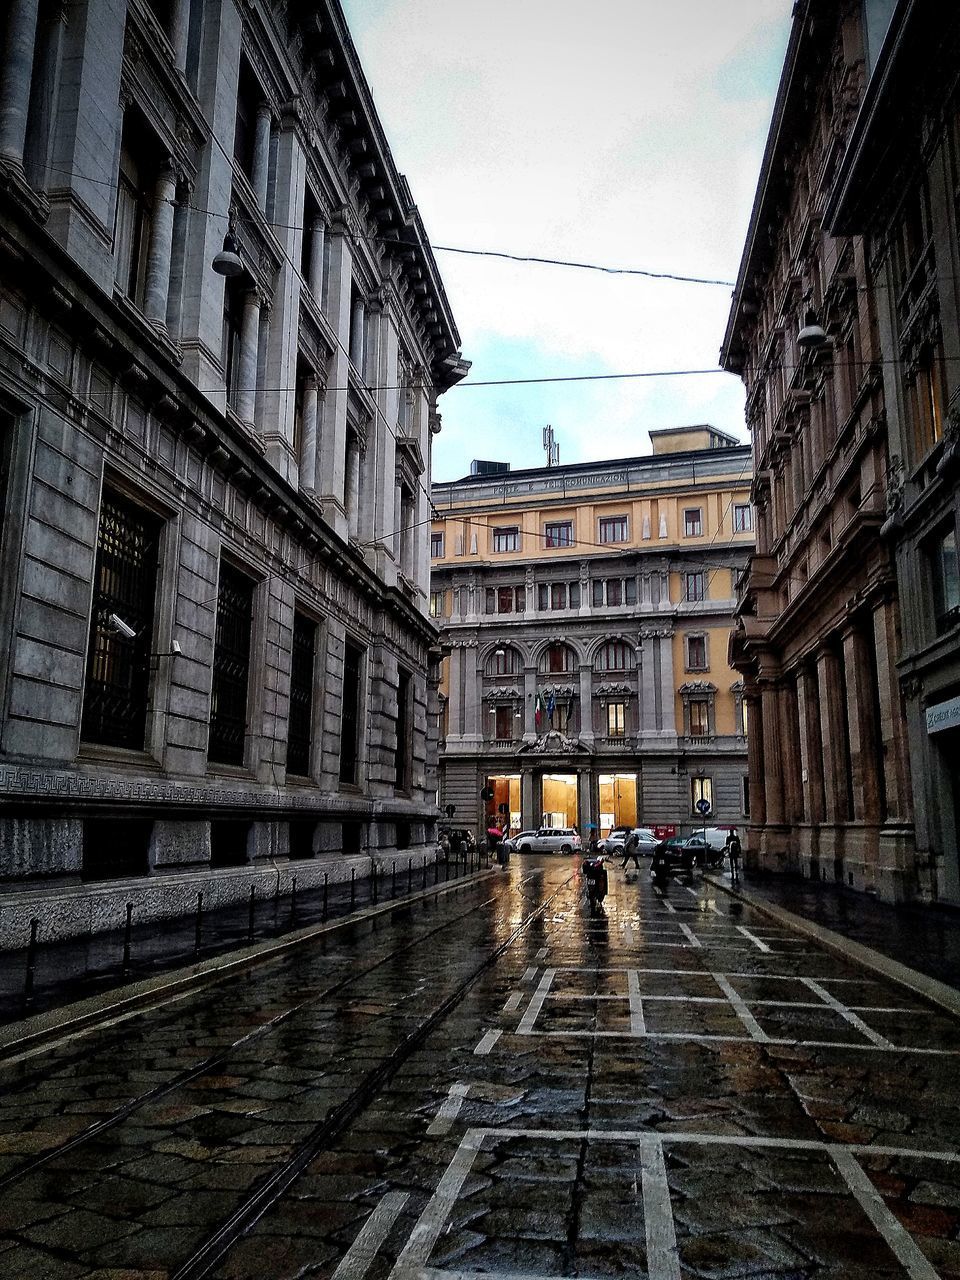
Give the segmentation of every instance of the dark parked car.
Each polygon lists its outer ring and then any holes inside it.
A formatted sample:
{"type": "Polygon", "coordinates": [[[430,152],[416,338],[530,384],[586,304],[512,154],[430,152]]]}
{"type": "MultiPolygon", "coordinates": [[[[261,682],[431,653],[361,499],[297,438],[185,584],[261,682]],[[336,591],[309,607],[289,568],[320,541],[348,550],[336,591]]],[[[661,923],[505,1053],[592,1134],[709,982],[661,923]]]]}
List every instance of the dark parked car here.
{"type": "Polygon", "coordinates": [[[701,835],[697,834],[689,837],[672,837],[661,842],[653,853],[651,871],[654,876],[668,874],[677,871],[692,873],[693,867],[708,868],[722,865],[723,853],[712,848],[709,843],[705,843],[701,835]]]}

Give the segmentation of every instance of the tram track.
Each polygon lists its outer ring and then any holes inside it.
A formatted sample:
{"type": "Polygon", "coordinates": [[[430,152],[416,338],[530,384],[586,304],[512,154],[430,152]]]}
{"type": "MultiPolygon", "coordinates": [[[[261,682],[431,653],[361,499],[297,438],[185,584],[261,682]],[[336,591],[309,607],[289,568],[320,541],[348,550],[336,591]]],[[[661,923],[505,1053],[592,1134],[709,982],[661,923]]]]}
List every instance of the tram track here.
{"type": "MultiPolygon", "coordinates": [[[[533,910],[529,911],[505,941],[493,949],[441,1003],[400,1041],[312,1131],[275,1168],[259,1180],[234,1212],[173,1275],[184,1278],[206,1276],[235,1241],[278,1199],[316,1155],[349,1125],[447,1016],[460,1003],[481,976],[491,968],[570,883],[569,879],[533,910]]],[[[0,1175],[0,1189],[7,1189],[82,1147],[104,1136],[140,1111],[205,1076],[220,1074],[238,1053],[258,1042],[269,1043],[269,1037],[308,1008],[334,999],[382,969],[404,959],[500,900],[499,895],[492,895],[419,934],[374,961],[284,1009],[262,1024],[164,1082],[149,1088],[69,1138],[0,1175]]],[[[51,1079],[51,1073],[30,1073],[38,1080],[51,1079]]],[[[525,881],[514,888],[526,900],[525,881]]]]}

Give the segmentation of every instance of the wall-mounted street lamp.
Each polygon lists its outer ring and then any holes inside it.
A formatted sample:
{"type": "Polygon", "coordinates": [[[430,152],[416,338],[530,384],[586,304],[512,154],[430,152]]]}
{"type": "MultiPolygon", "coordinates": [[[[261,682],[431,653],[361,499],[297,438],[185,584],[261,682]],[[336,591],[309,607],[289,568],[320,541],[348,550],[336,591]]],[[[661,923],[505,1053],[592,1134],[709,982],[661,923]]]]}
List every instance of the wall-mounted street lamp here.
{"type": "Polygon", "coordinates": [[[225,277],[235,277],[243,273],[243,264],[239,254],[239,246],[232,229],[228,229],[225,235],[222,248],[215,256],[211,264],[214,272],[225,277]]]}

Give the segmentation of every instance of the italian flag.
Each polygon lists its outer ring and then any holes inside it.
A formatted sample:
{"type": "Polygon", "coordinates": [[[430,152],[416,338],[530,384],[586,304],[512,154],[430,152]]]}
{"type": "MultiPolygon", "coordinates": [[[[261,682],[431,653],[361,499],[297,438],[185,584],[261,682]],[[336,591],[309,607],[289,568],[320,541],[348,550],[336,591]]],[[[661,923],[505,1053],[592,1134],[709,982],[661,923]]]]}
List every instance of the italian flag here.
{"type": "Polygon", "coordinates": [[[540,727],[544,709],[542,696],[538,690],[536,694],[535,713],[535,724],[538,729],[540,727]]]}

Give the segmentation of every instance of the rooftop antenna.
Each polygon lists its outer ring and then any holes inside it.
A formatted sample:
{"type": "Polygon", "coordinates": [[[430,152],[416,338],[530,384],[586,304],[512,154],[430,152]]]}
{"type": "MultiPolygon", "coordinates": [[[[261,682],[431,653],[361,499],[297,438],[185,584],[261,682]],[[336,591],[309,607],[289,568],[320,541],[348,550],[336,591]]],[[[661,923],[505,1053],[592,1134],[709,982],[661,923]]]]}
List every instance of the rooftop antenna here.
{"type": "Polygon", "coordinates": [[[558,465],[559,461],[559,445],[555,440],[552,426],[548,425],[543,429],[542,437],[543,441],[543,448],[547,455],[547,466],[552,467],[558,465]]]}

